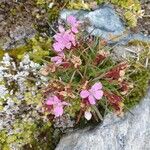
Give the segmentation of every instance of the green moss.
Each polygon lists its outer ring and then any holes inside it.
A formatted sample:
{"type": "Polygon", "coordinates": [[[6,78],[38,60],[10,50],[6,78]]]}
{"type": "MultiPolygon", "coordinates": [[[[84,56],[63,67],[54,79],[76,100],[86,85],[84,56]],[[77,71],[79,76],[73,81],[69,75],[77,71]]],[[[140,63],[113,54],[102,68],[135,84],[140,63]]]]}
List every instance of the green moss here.
{"type": "Polygon", "coordinates": [[[21,46],[17,48],[11,49],[7,51],[10,56],[16,58],[20,58],[20,56],[21,56],[25,53],[31,50],[30,46],[28,45],[23,45],[25,46],[21,46]]]}
{"type": "Polygon", "coordinates": [[[131,46],[129,45],[136,46],[149,47],[150,47],[150,42],[146,42],[137,40],[133,40],[129,42],[128,45],[131,46]]]}
{"type": "Polygon", "coordinates": [[[45,38],[47,39],[37,36],[33,38],[30,40],[30,43],[32,48],[32,52],[30,52],[30,58],[33,59],[34,62],[38,62],[38,63],[42,62],[42,59],[46,57],[44,56],[48,56],[50,53],[51,39],[49,38],[45,38]]]}
{"type": "Polygon", "coordinates": [[[41,106],[42,104],[42,95],[39,93],[35,95],[34,95],[30,92],[26,92],[24,95],[24,101],[25,101],[27,105],[36,105],[41,106]]]}
{"type": "Polygon", "coordinates": [[[55,20],[58,19],[60,10],[61,9],[56,6],[52,7],[54,8],[48,9],[48,20],[50,23],[55,20]]]}
{"type": "Polygon", "coordinates": [[[56,144],[60,138],[61,131],[60,133],[59,129],[58,131],[54,130],[54,128],[52,127],[50,122],[44,123],[41,121],[39,121],[35,124],[37,125],[35,134],[37,135],[36,139],[34,136],[31,142],[25,145],[24,145],[22,149],[24,150],[28,149],[29,150],[53,150],[55,148],[56,144]],[[54,135],[54,133],[56,133],[57,131],[57,134],[54,135]]]}
{"type": "Polygon", "coordinates": [[[66,111],[67,114],[70,114],[68,115],[74,118],[75,117],[77,112],[79,112],[80,108],[80,104],[81,100],[79,99],[75,100],[74,99],[71,103],[71,107],[66,107],[65,111],[66,111]]]}
{"type": "Polygon", "coordinates": [[[30,58],[35,62],[36,62],[40,63],[44,57],[49,55],[50,53],[51,39],[49,38],[43,38],[37,35],[33,38],[29,40],[28,40],[27,44],[16,48],[10,49],[6,51],[5,51],[1,49],[0,50],[0,59],[2,59],[2,57],[3,57],[5,53],[7,53],[12,57],[16,59],[22,59],[24,55],[25,54],[29,52],[30,52],[29,55],[30,53],[30,58]]]}
{"type": "Polygon", "coordinates": [[[129,77],[131,81],[134,81],[134,86],[131,93],[125,97],[125,99],[124,104],[129,108],[133,107],[134,106],[139,103],[145,94],[148,88],[148,86],[150,79],[150,74],[149,70],[143,67],[140,67],[136,68],[133,64],[132,69],[135,70],[134,73],[132,73],[129,77]]]}
{"type": "Polygon", "coordinates": [[[0,48],[0,60],[3,58],[4,54],[5,53],[3,49],[0,48]]]}
{"type": "Polygon", "coordinates": [[[36,4],[39,5],[45,5],[46,3],[46,1],[44,0],[36,0],[36,4]]]}
{"type": "Polygon", "coordinates": [[[0,49],[0,61],[2,59],[5,53],[7,53],[12,57],[16,58],[20,58],[20,56],[21,56],[25,53],[31,50],[30,46],[28,45],[24,45],[19,47],[11,49],[10,49],[6,51],[5,51],[2,49],[0,49]]]}

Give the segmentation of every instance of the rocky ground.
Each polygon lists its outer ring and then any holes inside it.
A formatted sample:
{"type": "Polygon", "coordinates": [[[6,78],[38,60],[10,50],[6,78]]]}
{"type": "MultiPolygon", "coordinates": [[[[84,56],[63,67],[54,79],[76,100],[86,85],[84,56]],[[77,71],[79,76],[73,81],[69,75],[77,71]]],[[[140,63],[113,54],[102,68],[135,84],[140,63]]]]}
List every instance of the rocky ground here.
{"type": "MultiPolygon", "coordinates": [[[[104,119],[104,123],[93,130],[89,129],[78,131],[67,136],[62,139],[56,149],[59,150],[75,150],[79,149],[84,150],[107,150],[111,149],[118,150],[150,150],[149,140],[150,136],[149,130],[150,132],[150,106],[149,108],[150,101],[150,97],[149,92],[143,100],[135,109],[131,110],[132,113],[127,113],[123,118],[119,118],[112,114],[110,114],[104,119]]],[[[10,49],[25,45],[28,40],[29,39],[37,34],[43,35],[41,36],[44,37],[52,33],[51,24],[48,20],[49,17],[46,9],[36,4],[35,1],[27,0],[0,0],[0,50],[4,50],[6,51],[10,49]]],[[[97,29],[93,35],[99,36],[103,35],[106,39],[111,36],[117,36],[121,34],[126,31],[126,27],[125,23],[121,20],[115,9],[110,7],[105,6],[97,10],[91,12],[83,11],[76,12],[75,11],[76,15],[80,14],[80,20],[85,19],[84,17],[88,18],[91,23],[87,31],[92,32],[90,31],[97,29]],[[98,21],[100,18],[101,22],[98,21]]],[[[142,1],[142,7],[145,11],[145,15],[141,18],[138,21],[137,27],[129,29],[127,34],[122,38],[110,42],[110,44],[121,44],[116,48],[115,55],[115,59],[118,59],[130,56],[130,52],[135,54],[135,51],[138,49],[143,50],[143,47],[136,47],[122,46],[122,44],[125,44],[134,39],[137,40],[143,40],[143,42],[150,42],[150,2],[146,1],[142,1]],[[131,50],[127,52],[129,53],[122,52],[127,50],[131,50]]],[[[74,12],[74,11],[62,11],[60,18],[63,19],[66,14],[74,12]]],[[[7,123],[11,118],[9,113],[8,118],[1,114],[1,118],[5,117],[7,123]]],[[[5,89],[0,89],[1,96],[3,94],[5,89]]],[[[0,124],[3,125],[6,121],[1,121],[0,124]]],[[[52,26],[56,27],[57,23],[53,25],[52,26]]],[[[55,144],[58,142],[54,142],[55,144]]],[[[17,148],[14,150],[18,150],[17,148]]]]}
{"type": "Polygon", "coordinates": [[[142,4],[142,8],[145,12],[145,13],[144,17],[139,19],[138,21],[138,25],[136,29],[137,31],[141,31],[143,33],[147,35],[150,35],[150,20],[149,22],[150,18],[150,1],[143,1],[142,4]]]}
{"type": "Polygon", "coordinates": [[[111,150],[149,150],[150,148],[149,137],[150,139],[150,89],[147,93],[147,95],[139,105],[128,113],[122,118],[120,118],[112,114],[107,115],[102,125],[97,126],[95,129],[88,129],[76,132],[66,136],[61,140],[56,150],[111,150]]]}
{"type": "MultiPolygon", "coordinates": [[[[49,27],[47,23],[48,16],[47,15],[46,10],[41,7],[37,6],[35,2],[34,1],[24,0],[15,1],[9,0],[1,0],[0,3],[0,48],[3,49],[8,49],[20,46],[21,45],[25,44],[26,40],[32,37],[37,33],[40,33],[35,29],[39,29],[38,27],[47,34],[49,27]]],[[[135,28],[131,30],[135,33],[143,32],[146,36],[150,34],[150,25],[149,21],[150,15],[150,2],[146,1],[142,1],[142,7],[144,11],[145,9],[145,13],[144,17],[138,20],[138,24],[136,28],[135,28]]]]}

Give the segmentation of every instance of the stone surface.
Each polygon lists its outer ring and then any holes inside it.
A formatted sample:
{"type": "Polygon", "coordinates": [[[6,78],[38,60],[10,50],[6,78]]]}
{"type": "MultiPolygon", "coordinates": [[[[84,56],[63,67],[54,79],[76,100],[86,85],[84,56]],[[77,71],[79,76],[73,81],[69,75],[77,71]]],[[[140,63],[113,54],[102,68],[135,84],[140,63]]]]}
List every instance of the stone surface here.
{"type": "Polygon", "coordinates": [[[88,20],[90,24],[91,25],[87,27],[87,30],[90,34],[92,31],[92,34],[97,36],[101,35],[102,37],[107,39],[110,38],[111,35],[121,35],[125,31],[125,27],[123,23],[112,7],[108,6],[103,6],[98,9],[94,11],[86,12],[88,11],[70,11],[66,10],[62,11],[61,16],[62,19],[65,19],[67,15],[71,14],[75,14],[79,19],[84,20],[88,20]]]}
{"type": "Polygon", "coordinates": [[[117,46],[113,49],[112,54],[112,58],[115,60],[121,61],[126,60],[130,58],[134,58],[138,59],[140,52],[144,50],[145,49],[143,45],[143,47],[141,46],[125,46],[119,45],[121,46],[117,46]]]}
{"type": "Polygon", "coordinates": [[[109,41],[111,45],[112,44],[126,44],[130,41],[133,40],[138,40],[146,42],[150,42],[150,36],[143,36],[145,35],[140,33],[138,34],[133,34],[128,31],[128,32],[126,31],[125,24],[121,19],[114,9],[111,5],[106,5],[102,6],[96,10],[92,11],[87,11],[79,10],[81,11],[75,10],[63,10],[60,15],[60,19],[66,20],[66,17],[70,15],[74,15],[75,16],[80,20],[89,22],[89,24],[86,29],[88,33],[89,33],[92,35],[101,37],[109,41]]]}
{"type": "Polygon", "coordinates": [[[32,38],[36,33],[36,32],[32,27],[28,26],[17,26],[15,29],[10,31],[9,35],[10,35],[9,37],[5,37],[5,42],[4,39],[1,46],[2,48],[3,49],[5,50],[18,47],[22,45],[25,45],[26,44],[26,40],[32,38]]]}
{"type": "Polygon", "coordinates": [[[129,113],[126,113],[124,117],[120,118],[112,114],[107,115],[102,124],[98,126],[94,129],[88,129],[80,131],[75,132],[65,136],[60,142],[56,149],[57,150],[149,150],[150,148],[150,141],[149,143],[150,135],[150,90],[149,90],[147,95],[139,105],[135,107],[132,111],[133,115],[129,113]]]}
{"type": "Polygon", "coordinates": [[[18,47],[22,45],[26,44],[26,40],[27,40],[34,36],[36,31],[35,30],[33,26],[33,25],[36,21],[36,19],[33,15],[33,13],[36,8],[36,6],[34,6],[34,2],[28,0],[24,1],[19,1],[21,0],[16,1],[8,0],[0,0],[0,49],[6,50],[9,49],[18,47]]]}

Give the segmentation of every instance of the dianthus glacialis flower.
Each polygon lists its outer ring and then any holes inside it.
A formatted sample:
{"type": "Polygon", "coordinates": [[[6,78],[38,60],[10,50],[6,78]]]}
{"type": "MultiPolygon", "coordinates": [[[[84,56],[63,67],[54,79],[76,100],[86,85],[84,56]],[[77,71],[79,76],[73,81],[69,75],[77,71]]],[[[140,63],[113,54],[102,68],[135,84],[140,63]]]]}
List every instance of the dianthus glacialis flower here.
{"type": "Polygon", "coordinates": [[[64,107],[64,106],[68,106],[69,104],[69,103],[62,101],[56,96],[52,96],[48,98],[45,103],[47,106],[52,106],[52,114],[56,116],[54,117],[59,117],[63,115],[64,109],[63,111],[64,107]]]}
{"type": "Polygon", "coordinates": [[[53,57],[51,57],[51,62],[52,62],[57,66],[61,65],[62,64],[64,59],[65,59],[65,57],[64,53],[58,53],[58,55],[53,57]]]}
{"type": "Polygon", "coordinates": [[[78,33],[78,31],[79,33],[78,28],[81,22],[80,21],[76,21],[78,20],[73,16],[68,16],[67,18],[67,22],[71,27],[71,31],[74,33],[78,33]]]}
{"type": "Polygon", "coordinates": [[[92,105],[96,104],[96,101],[101,99],[103,97],[102,84],[99,82],[95,83],[89,90],[82,90],[80,93],[81,98],[86,99],[84,100],[88,100],[88,102],[92,105]]]}
{"type": "Polygon", "coordinates": [[[70,27],[70,29],[66,30],[65,30],[63,26],[60,25],[58,29],[59,29],[59,32],[54,35],[55,43],[53,45],[54,50],[57,52],[62,52],[65,48],[70,49],[71,49],[71,46],[76,46],[76,35],[74,34],[78,33],[78,29],[80,22],[79,20],[78,22],[74,16],[68,16],[67,18],[67,22],[70,27]]]}
{"type": "Polygon", "coordinates": [[[76,42],[75,35],[70,31],[72,30],[68,30],[64,31],[66,30],[61,26],[59,26],[59,33],[56,33],[56,35],[54,35],[55,43],[53,45],[54,50],[57,52],[62,52],[65,48],[70,49],[72,45],[75,46],[76,46],[76,42]]]}

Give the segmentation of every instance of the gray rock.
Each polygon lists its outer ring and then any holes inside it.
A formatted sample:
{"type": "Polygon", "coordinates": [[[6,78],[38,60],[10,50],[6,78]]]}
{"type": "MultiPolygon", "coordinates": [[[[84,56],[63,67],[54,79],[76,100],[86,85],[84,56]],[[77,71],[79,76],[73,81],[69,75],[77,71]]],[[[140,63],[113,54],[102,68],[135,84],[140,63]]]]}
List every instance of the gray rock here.
{"type": "Polygon", "coordinates": [[[147,95],[140,104],[133,109],[132,112],[134,115],[129,114],[131,113],[126,113],[124,117],[120,118],[112,114],[107,115],[103,123],[96,128],[92,130],[88,129],[80,131],[77,131],[68,135],[61,139],[60,143],[59,144],[56,149],[57,150],[150,150],[150,141],[149,143],[150,135],[150,90],[149,90],[147,95]]]}
{"type": "Polygon", "coordinates": [[[108,6],[104,6],[94,11],[88,11],[90,12],[84,11],[71,11],[65,10],[61,12],[61,17],[62,19],[66,19],[67,16],[72,14],[76,15],[79,19],[84,20],[88,20],[90,22],[90,26],[87,27],[87,31],[90,33],[92,32],[93,35],[97,36],[101,35],[104,38],[108,39],[110,36],[111,35],[117,36],[123,34],[124,30],[125,32],[125,27],[123,23],[112,7],[108,6]]]}
{"type": "Polygon", "coordinates": [[[133,34],[129,32],[127,33],[124,32],[126,31],[125,24],[121,19],[114,9],[111,5],[106,5],[99,7],[99,9],[93,11],[73,10],[63,10],[60,14],[60,19],[65,20],[67,16],[72,15],[76,16],[79,20],[86,21],[90,22],[86,29],[86,31],[92,35],[101,37],[105,39],[111,44],[126,44],[130,41],[134,40],[138,40],[146,42],[150,42],[150,36],[145,36],[142,34],[133,34]],[[111,38],[112,37],[114,38],[111,38]]]}
{"type": "Polygon", "coordinates": [[[25,26],[27,27],[23,26],[18,26],[12,31],[10,31],[9,35],[11,36],[6,38],[5,36],[6,42],[2,42],[2,47],[1,45],[2,49],[6,50],[9,49],[16,47],[14,48],[16,48],[22,45],[25,45],[26,44],[26,40],[32,38],[36,33],[35,29],[34,29],[31,27],[25,26]]]}
{"type": "Polygon", "coordinates": [[[111,54],[113,55],[111,55],[114,60],[121,61],[128,60],[130,58],[134,58],[138,59],[140,52],[144,50],[145,49],[143,45],[143,47],[141,46],[123,46],[119,45],[121,46],[116,46],[113,50],[111,54]]]}

